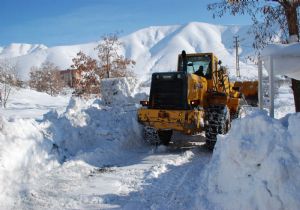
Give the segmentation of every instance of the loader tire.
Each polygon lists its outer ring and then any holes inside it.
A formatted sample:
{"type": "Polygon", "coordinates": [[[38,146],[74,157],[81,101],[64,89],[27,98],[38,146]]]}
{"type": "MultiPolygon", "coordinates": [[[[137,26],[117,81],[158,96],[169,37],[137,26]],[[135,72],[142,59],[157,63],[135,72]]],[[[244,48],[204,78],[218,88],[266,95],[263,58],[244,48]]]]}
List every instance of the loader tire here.
{"type": "Polygon", "coordinates": [[[156,129],[149,126],[144,126],[143,132],[143,136],[146,143],[152,145],[158,145],[160,143],[160,139],[158,135],[158,133],[156,129]]]}
{"type": "Polygon", "coordinates": [[[172,133],[173,133],[172,130],[161,130],[157,131],[155,128],[147,126],[145,126],[144,129],[144,140],[145,140],[147,144],[154,145],[169,145],[170,141],[171,141],[172,133]]]}
{"type": "Polygon", "coordinates": [[[230,115],[230,119],[231,121],[235,119],[240,118],[240,115],[241,107],[239,106],[236,112],[230,115]]]}
{"type": "Polygon", "coordinates": [[[217,135],[220,134],[226,134],[230,128],[230,114],[229,110],[227,106],[219,105],[213,105],[215,106],[210,106],[206,109],[205,118],[205,127],[206,145],[209,149],[213,149],[217,140],[217,135]]]}
{"type": "Polygon", "coordinates": [[[167,146],[170,143],[173,131],[171,130],[160,130],[159,129],[158,134],[160,140],[160,144],[167,146]]]}

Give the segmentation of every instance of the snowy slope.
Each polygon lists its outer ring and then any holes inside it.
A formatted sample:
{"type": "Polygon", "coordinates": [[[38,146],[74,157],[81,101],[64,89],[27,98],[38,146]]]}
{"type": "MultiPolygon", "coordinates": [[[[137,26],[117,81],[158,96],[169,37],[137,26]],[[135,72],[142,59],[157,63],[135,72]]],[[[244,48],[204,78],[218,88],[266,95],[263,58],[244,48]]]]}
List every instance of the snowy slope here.
{"type": "MultiPolygon", "coordinates": [[[[170,71],[176,69],[177,56],[183,49],[190,53],[195,52],[214,52],[223,62],[223,64],[228,66],[233,74],[235,58],[233,50],[233,35],[239,35],[245,45],[250,45],[252,40],[247,33],[248,26],[224,26],[198,22],[193,22],[185,25],[165,26],[161,26],[145,28],[128,35],[120,38],[124,45],[122,52],[124,55],[136,61],[135,71],[141,79],[145,80],[149,79],[150,73],[156,71],[170,71]]],[[[29,71],[32,66],[39,66],[42,62],[47,61],[53,62],[62,69],[67,69],[71,64],[72,58],[81,50],[93,57],[97,58],[94,48],[97,46],[97,42],[70,46],[60,46],[48,48],[41,46],[14,44],[4,48],[0,54],[0,58],[10,58],[17,64],[21,77],[27,80],[29,71]]],[[[242,71],[241,74],[249,78],[254,77],[256,74],[252,66],[242,63],[241,66],[242,71]]],[[[251,53],[252,49],[241,47],[241,56],[245,57],[251,53]]]]}

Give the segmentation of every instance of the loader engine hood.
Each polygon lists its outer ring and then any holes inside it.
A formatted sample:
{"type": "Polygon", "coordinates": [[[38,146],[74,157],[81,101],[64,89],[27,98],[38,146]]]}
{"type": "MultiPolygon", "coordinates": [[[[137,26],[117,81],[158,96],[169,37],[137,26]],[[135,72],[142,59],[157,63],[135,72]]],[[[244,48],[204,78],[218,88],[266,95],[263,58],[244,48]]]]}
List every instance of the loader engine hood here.
{"type": "Polygon", "coordinates": [[[164,109],[177,110],[188,109],[187,96],[187,86],[188,88],[187,73],[182,71],[180,72],[171,72],[157,73],[153,73],[152,76],[150,95],[149,104],[149,108],[156,109],[164,109]]]}

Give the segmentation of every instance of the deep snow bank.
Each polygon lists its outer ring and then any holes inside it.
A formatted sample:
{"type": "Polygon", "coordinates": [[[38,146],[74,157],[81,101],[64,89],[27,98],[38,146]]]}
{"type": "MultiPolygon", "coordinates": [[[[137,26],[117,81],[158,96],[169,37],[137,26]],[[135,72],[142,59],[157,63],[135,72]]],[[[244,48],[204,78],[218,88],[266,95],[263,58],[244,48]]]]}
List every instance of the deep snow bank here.
{"type": "Polygon", "coordinates": [[[231,129],[228,135],[218,137],[218,141],[215,148],[212,159],[205,173],[205,177],[204,181],[208,183],[207,188],[208,192],[200,192],[200,196],[207,199],[200,199],[198,205],[204,206],[208,209],[299,209],[300,205],[300,132],[299,128],[300,120],[300,114],[296,114],[290,115],[280,121],[268,117],[265,113],[258,112],[254,112],[245,118],[234,121],[231,129]]]}
{"type": "Polygon", "coordinates": [[[102,79],[101,84],[100,82],[100,87],[102,95],[102,100],[106,105],[119,106],[129,105],[137,102],[139,101],[135,100],[136,88],[138,81],[137,79],[132,77],[127,77],[129,78],[114,78],[102,79]]]}
{"type": "Polygon", "coordinates": [[[135,83],[128,79],[123,78],[103,82],[103,86],[107,86],[108,95],[103,100],[99,99],[92,101],[85,101],[78,99],[71,99],[65,112],[59,115],[57,111],[52,111],[45,114],[43,119],[38,121],[31,119],[17,119],[9,121],[5,119],[0,118],[0,209],[10,209],[12,208],[21,209],[23,197],[30,192],[30,185],[40,176],[52,169],[69,160],[80,160],[85,162],[94,166],[99,166],[113,164],[122,158],[122,154],[127,152],[142,145],[140,129],[136,119],[136,111],[135,98],[132,92],[135,88],[135,83]],[[108,103],[107,98],[116,102],[123,102],[118,104],[108,103]],[[129,91],[124,92],[124,89],[129,91]]]}
{"type": "Polygon", "coordinates": [[[19,199],[15,198],[24,196],[27,192],[31,181],[33,181],[43,172],[45,172],[57,164],[56,158],[51,155],[52,143],[44,138],[43,130],[38,126],[40,125],[33,120],[29,120],[17,119],[12,121],[8,121],[2,118],[0,120],[0,209],[10,209],[14,206],[19,205],[19,199]]]}
{"type": "Polygon", "coordinates": [[[140,145],[141,140],[140,128],[136,120],[136,109],[134,106],[122,107],[111,107],[102,105],[102,101],[95,101],[93,104],[86,108],[81,107],[81,101],[72,99],[65,113],[59,116],[56,112],[52,112],[45,115],[45,120],[50,122],[47,130],[49,131],[50,137],[57,147],[57,151],[61,161],[67,160],[70,158],[79,158],[89,162],[89,163],[98,165],[105,164],[112,158],[118,158],[122,150],[128,148],[134,148],[140,145]]]}
{"type": "Polygon", "coordinates": [[[79,158],[92,164],[102,165],[119,158],[125,148],[135,148],[141,145],[141,128],[137,121],[136,113],[137,109],[135,102],[134,92],[136,79],[128,78],[121,78],[119,79],[108,79],[101,82],[103,94],[102,100],[97,99],[88,105],[80,99],[72,98],[64,114],[58,115],[56,111],[47,113],[44,118],[45,122],[49,123],[47,130],[49,134],[49,138],[54,142],[61,161],[71,158],[79,158]]]}

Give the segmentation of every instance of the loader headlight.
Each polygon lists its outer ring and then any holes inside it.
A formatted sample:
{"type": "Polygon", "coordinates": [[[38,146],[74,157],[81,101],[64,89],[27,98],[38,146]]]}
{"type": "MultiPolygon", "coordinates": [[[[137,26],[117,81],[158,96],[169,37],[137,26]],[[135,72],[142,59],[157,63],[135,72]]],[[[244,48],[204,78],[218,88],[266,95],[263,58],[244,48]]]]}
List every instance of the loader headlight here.
{"type": "Polygon", "coordinates": [[[197,106],[200,105],[200,100],[193,100],[189,103],[193,106],[197,106]]]}
{"type": "Polygon", "coordinates": [[[143,106],[149,106],[149,101],[140,101],[140,104],[143,106]]]}

